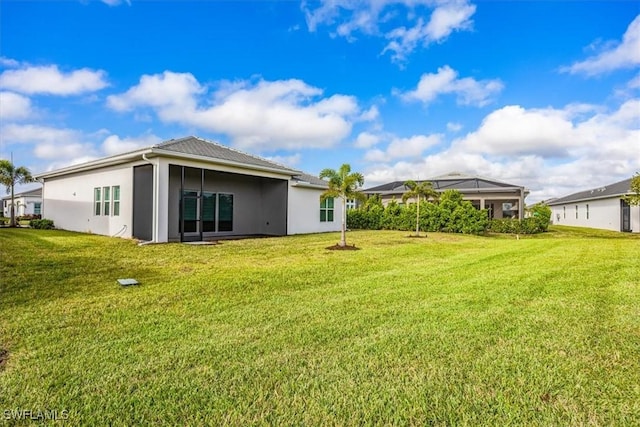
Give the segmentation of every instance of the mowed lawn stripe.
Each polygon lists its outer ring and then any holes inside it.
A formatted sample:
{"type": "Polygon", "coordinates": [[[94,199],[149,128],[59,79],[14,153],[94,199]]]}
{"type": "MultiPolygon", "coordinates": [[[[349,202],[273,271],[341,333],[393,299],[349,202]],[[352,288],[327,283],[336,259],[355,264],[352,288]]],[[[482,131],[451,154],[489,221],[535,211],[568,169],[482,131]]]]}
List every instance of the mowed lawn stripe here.
{"type": "Polygon", "coordinates": [[[72,424],[315,424],[344,425],[381,424],[487,425],[628,424],[640,418],[640,240],[637,236],[554,227],[548,234],[531,237],[494,236],[484,237],[430,233],[428,238],[409,238],[402,232],[351,232],[347,237],[361,249],[356,251],[329,251],[324,248],[335,243],[337,234],[226,241],[217,246],[163,245],[137,246],[131,241],[57,231],[0,229],[1,271],[0,344],[10,355],[0,373],[0,408],[67,409],[72,424]],[[121,289],[116,278],[135,277],[142,285],[121,289]]]}

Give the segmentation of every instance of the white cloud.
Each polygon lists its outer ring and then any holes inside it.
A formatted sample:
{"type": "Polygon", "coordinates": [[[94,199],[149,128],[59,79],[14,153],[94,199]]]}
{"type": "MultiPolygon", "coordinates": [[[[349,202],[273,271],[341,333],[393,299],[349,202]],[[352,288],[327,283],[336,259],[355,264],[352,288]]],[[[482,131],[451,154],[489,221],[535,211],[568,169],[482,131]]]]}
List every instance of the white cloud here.
{"type": "Polygon", "coordinates": [[[61,142],[59,143],[43,143],[35,146],[34,150],[34,154],[37,158],[44,159],[74,159],[86,155],[87,152],[92,150],[92,146],[89,144],[61,142]]]}
{"type": "Polygon", "coordinates": [[[81,141],[81,133],[75,130],[69,129],[64,129],[30,124],[24,125],[11,124],[3,126],[0,135],[3,144],[27,143],[40,144],[46,144],[64,141],[75,143],[81,141]]]}
{"type": "Polygon", "coordinates": [[[425,30],[426,36],[428,40],[437,41],[441,40],[447,37],[454,31],[459,30],[470,29],[472,23],[469,18],[475,13],[476,7],[463,1],[455,1],[442,4],[435,9],[425,30]]]}
{"type": "Polygon", "coordinates": [[[100,157],[114,155],[157,144],[163,140],[152,133],[146,133],[136,137],[121,137],[104,129],[91,133],[87,133],[75,129],[29,124],[11,124],[3,126],[0,130],[0,144],[4,147],[17,144],[30,147],[35,158],[50,161],[45,169],[49,170],[95,159],[100,157]]]}
{"type": "Polygon", "coordinates": [[[27,66],[23,68],[6,70],[0,75],[0,88],[6,89],[25,94],[43,94],[67,96],[68,95],[75,95],[99,90],[107,86],[106,77],[106,73],[101,70],[93,70],[85,68],[67,73],[61,72],[56,65],[50,65],[46,66],[27,66]]]}
{"type": "Polygon", "coordinates": [[[376,149],[369,150],[365,155],[365,160],[373,162],[382,162],[399,158],[411,158],[420,157],[424,151],[442,142],[442,135],[416,135],[408,138],[402,138],[394,137],[388,145],[386,150],[376,149]]]}
{"type": "Polygon", "coordinates": [[[132,111],[138,107],[152,107],[161,112],[161,116],[170,121],[175,116],[179,117],[184,113],[196,110],[196,96],[203,93],[206,89],[200,85],[193,75],[189,73],[174,73],[166,70],[163,74],[149,75],[142,75],[139,84],[131,88],[126,92],[120,95],[112,95],[107,97],[107,106],[117,111],[122,112],[132,111]]]}
{"type": "Polygon", "coordinates": [[[28,118],[33,114],[31,102],[29,98],[12,92],[0,91],[0,120],[6,121],[9,120],[20,120],[28,118]]]}
{"type": "Polygon", "coordinates": [[[426,46],[435,42],[440,42],[446,39],[453,31],[466,30],[470,29],[472,26],[471,16],[475,13],[476,7],[463,1],[455,1],[442,4],[435,8],[429,20],[426,24],[422,18],[418,19],[416,24],[409,28],[403,26],[394,29],[386,34],[386,38],[391,40],[384,49],[383,53],[388,51],[392,53],[392,60],[403,63],[411,53],[420,45],[426,46]]]}
{"type": "Polygon", "coordinates": [[[20,65],[18,61],[10,58],[0,56],[0,65],[1,67],[12,68],[18,67],[20,65]]]}
{"type": "Polygon", "coordinates": [[[462,124],[455,122],[448,122],[446,126],[447,128],[450,132],[459,132],[462,128],[463,127],[462,124]]]}
{"type": "Polygon", "coordinates": [[[539,110],[527,110],[519,106],[506,106],[489,114],[483,121],[479,129],[469,134],[457,142],[468,152],[507,156],[516,155],[536,154],[546,157],[565,157],[569,155],[568,150],[571,146],[583,144],[574,138],[574,130],[572,122],[567,119],[565,112],[553,109],[539,110]]]}
{"type": "Polygon", "coordinates": [[[640,63],[640,14],[631,23],[623,36],[621,43],[583,61],[577,62],[570,66],[561,68],[562,71],[574,74],[582,73],[590,76],[597,75],[619,69],[637,67],[640,63]]]}
{"type": "Polygon", "coordinates": [[[375,145],[381,141],[381,136],[367,132],[362,132],[358,134],[354,143],[355,147],[360,148],[369,148],[375,145]]]}
{"type": "Polygon", "coordinates": [[[267,159],[284,166],[289,167],[296,167],[300,162],[303,156],[299,153],[295,153],[288,156],[270,156],[264,157],[267,159]]]}
{"type": "Polygon", "coordinates": [[[102,142],[101,147],[104,154],[108,156],[134,151],[139,148],[148,147],[162,142],[161,138],[152,134],[145,134],[137,137],[126,137],[122,138],[117,135],[110,135],[102,142]]]}
{"type": "Polygon", "coordinates": [[[571,104],[562,109],[529,109],[519,106],[506,106],[487,115],[478,129],[452,142],[448,149],[416,159],[396,161],[384,151],[373,152],[368,160],[373,163],[364,171],[368,187],[396,180],[400,180],[431,177],[453,171],[491,177],[503,181],[526,186],[532,190],[527,203],[560,196],[627,178],[640,169],[640,125],[638,118],[640,99],[632,99],[624,102],[611,112],[601,107],[579,104],[571,104]]]}
{"type": "Polygon", "coordinates": [[[640,87],[640,73],[633,78],[633,79],[628,82],[628,87],[632,89],[639,89],[640,87]]]}
{"type": "Polygon", "coordinates": [[[483,106],[491,102],[492,98],[503,89],[503,84],[498,79],[478,81],[470,77],[462,78],[458,78],[458,73],[447,65],[439,68],[437,73],[426,73],[422,75],[416,89],[403,93],[396,90],[395,92],[405,100],[410,101],[416,100],[428,104],[434,101],[439,95],[446,94],[455,94],[457,97],[457,103],[463,105],[468,105],[483,106]]]}
{"type": "Polygon", "coordinates": [[[378,107],[374,105],[370,108],[362,113],[359,118],[360,120],[365,121],[373,121],[379,118],[380,113],[378,107]]]}
{"type": "Polygon", "coordinates": [[[124,3],[125,3],[130,6],[131,4],[130,0],[101,0],[101,1],[109,6],[118,6],[124,3]]]}
{"type": "Polygon", "coordinates": [[[66,164],[69,164],[71,159],[88,156],[94,157],[98,154],[91,143],[86,142],[83,134],[77,130],[62,128],[57,128],[30,124],[26,125],[11,124],[2,127],[1,136],[2,143],[7,145],[16,144],[25,144],[33,146],[33,155],[39,159],[61,161],[66,164]]]}
{"type": "Polygon", "coordinates": [[[311,8],[307,2],[303,2],[302,8],[305,14],[309,31],[315,32],[321,24],[332,28],[331,37],[343,37],[350,41],[355,41],[358,33],[370,36],[377,36],[389,40],[383,51],[392,53],[392,61],[404,62],[409,54],[419,47],[443,41],[454,31],[471,29],[472,23],[471,18],[477,8],[466,0],[379,0],[375,1],[357,0],[323,0],[318,8],[311,8]]]}
{"type": "Polygon", "coordinates": [[[150,107],[163,122],[181,124],[228,135],[235,146],[253,151],[264,151],[281,149],[320,148],[331,147],[349,135],[354,121],[359,117],[360,111],[355,97],[337,94],[329,97],[321,98],[322,90],[295,79],[275,81],[260,80],[256,82],[244,81],[222,84],[212,93],[207,93],[207,88],[199,84],[193,75],[167,72],[161,75],[143,76],[138,85],[131,88],[125,93],[108,97],[108,106],[118,111],[130,111],[139,107],[150,107]],[[206,96],[210,102],[199,103],[199,99],[206,96]]]}

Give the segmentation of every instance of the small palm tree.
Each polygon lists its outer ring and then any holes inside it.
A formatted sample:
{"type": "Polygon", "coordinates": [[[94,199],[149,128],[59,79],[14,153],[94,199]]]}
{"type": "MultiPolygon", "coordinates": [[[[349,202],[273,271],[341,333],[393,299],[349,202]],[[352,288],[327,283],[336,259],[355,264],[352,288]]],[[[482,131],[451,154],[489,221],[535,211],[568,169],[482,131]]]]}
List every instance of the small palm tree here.
{"type": "Polygon", "coordinates": [[[4,185],[7,189],[7,193],[11,192],[10,223],[11,228],[16,226],[15,213],[15,207],[16,209],[14,190],[15,185],[20,184],[24,184],[34,182],[34,180],[30,172],[27,168],[22,166],[18,167],[8,160],[2,159],[0,162],[0,184],[4,185]]]}
{"type": "Polygon", "coordinates": [[[343,164],[337,171],[333,169],[323,169],[318,176],[322,179],[328,179],[328,189],[321,194],[321,202],[328,198],[340,198],[342,202],[341,225],[341,238],[339,246],[346,247],[346,203],[347,199],[365,200],[365,195],[357,190],[364,185],[364,178],[362,174],[358,172],[351,172],[351,168],[349,164],[343,164]]]}
{"type": "Polygon", "coordinates": [[[416,223],[416,237],[419,237],[420,203],[421,196],[426,200],[430,198],[437,199],[440,195],[432,188],[432,183],[428,181],[424,181],[420,183],[416,183],[415,181],[409,180],[404,185],[410,190],[403,194],[402,200],[405,202],[409,199],[416,199],[417,208],[416,223]]]}

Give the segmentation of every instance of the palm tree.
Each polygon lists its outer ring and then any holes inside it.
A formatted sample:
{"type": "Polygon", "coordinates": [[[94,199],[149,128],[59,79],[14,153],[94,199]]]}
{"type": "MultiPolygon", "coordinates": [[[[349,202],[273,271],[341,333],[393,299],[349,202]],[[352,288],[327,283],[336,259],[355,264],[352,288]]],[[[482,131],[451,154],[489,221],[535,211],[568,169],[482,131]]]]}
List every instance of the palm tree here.
{"type": "Polygon", "coordinates": [[[417,210],[416,221],[416,237],[419,237],[420,203],[421,196],[427,201],[430,197],[436,199],[440,196],[433,188],[431,182],[427,181],[416,183],[415,181],[409,180],[404,185],[410,190],[403,194],[402,200],[405,202],[409,199],[416,199],[417,210]]]}
{"type": "Polygon", "coordinates": [[[328,179],[328,189],[321,194],[321,202],[328,198],[340,198],[342,202],[341,227],[341,239],[339,245],[341,247],[346,247],[346,203],[347,199],[365,200],[365,195],[357,190],[364,185],[364,178],[362,174],[358,172],[351,172],[351,168],[349,164],[344,164],[337,170],[327,168],[322,170],[318,176],[322,179],[328,179]]]}
{"type": "Polygon", "coordinates": [[[0,184],[4,185],[7,189],[7,193],[11,193],[10,224],[11,228],[16,226],[15,215],[15,202],[14,187],[18,184],[24,184],[34,182],[34,178],[32,177],[31,172],[24,166],[17,167],[9,160],[2,159],[0,162],[0,184]]]}

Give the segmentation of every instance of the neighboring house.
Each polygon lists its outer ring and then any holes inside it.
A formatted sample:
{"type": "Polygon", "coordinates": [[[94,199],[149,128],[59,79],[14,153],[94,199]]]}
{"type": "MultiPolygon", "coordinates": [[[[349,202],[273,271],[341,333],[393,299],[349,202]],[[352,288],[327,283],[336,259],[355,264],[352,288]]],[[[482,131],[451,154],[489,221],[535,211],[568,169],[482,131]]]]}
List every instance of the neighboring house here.
{"type": "MultiPolygon", "coordinates": [[[[41,214],[42,208],[42,188],[35,189],[19,193],[14,195],[15,210],[14,211],[16,217],[27,215],[37,215],[41,214]]],[[[10,217],[11,209],[11,196],[9,195],[1,198],[2,212],[4,217],[10,217]]]]}
{"type": "Polygon", "coordinates": [[[605,186],[576,193],[555,199],[548,203],[552,210],[552,220],[553,224],[584,227],[629,232],[640,232],[640,206],[631,206],[623,200],[623,196],[631,194],[631,178],[605,186]]]}
{"type": "MultiPolygon", "coordinates": [[[[431,182],[434,189],[439,192],[443,192],[449,189],[458,190],[462,195],[464,200],[468,200],[478,209],[487,209],[490,218],[524,218],[524,200],[529,193],[525,187],[502,182],[492,179],[452,172],[448,174],[429,179],[415,182],[420,183],[427,181],[431,182]]],[[[401,203],[403,194],[409,189],[404,185],[405,181],[396,181],[367,189],[362,192],[368,195],[380,195],[382,202],[385,206],[393,199],[401,203]]]]}
{"type": "Polygon", "coordinates": [[[328,187],[325,181],[262,158],[251,155],[196,137],[186,137],[165,142],[131,152],[36,175],[44,186],[44,217],[52,219],[58,228],[114,236],[130,237],[153,242],[208,240],[226,236],[273,235],[278,236],[293,234],[340,231],[341,206],[330,198],[321,205],[320,194],[328,187]]]}

